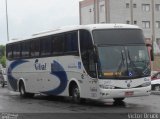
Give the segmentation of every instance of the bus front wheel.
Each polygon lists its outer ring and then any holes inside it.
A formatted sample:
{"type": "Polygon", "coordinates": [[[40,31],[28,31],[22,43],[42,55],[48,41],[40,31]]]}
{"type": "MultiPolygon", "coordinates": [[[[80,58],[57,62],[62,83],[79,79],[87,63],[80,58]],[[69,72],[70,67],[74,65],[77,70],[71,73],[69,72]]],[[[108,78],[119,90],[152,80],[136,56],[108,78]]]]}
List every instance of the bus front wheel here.
{"type": "Polygon", "coordinates": [[[81,103],[85,103],[86,100],[84,98],[80,98],[80,92],[78,86],[76,84],[72,86],[72,92],[71,90],[72,94],[71,93],[72,97],[72,101],[75,103],[79,103],[77,104],[81,103]]]}
{"type": "Polygon", "coordinates": [[[77,85],[73,85],[72,90],[72,98],[73,102],[78,103],[80,102],[80,93],[79,89],[77,85]]]}
{"type": "Polygon", "coordinates": [[[32,98],[34,95],[34,93],[27,93],[25,89],[24,83],[22,82],[21,81],[19,87],[20,97],[25,98],[27,97],[32,98]]]}

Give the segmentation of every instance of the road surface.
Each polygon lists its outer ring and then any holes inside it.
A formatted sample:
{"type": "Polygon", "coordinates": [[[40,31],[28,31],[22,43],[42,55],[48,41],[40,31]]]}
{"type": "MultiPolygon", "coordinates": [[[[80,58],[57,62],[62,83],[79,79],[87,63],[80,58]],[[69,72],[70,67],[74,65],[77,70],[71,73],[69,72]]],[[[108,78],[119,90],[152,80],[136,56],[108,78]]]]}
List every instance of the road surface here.
{"type": "Polygon", "coordinates": [[[99,119],[100,118],[104,118],[106,119],[106,117],[113,119],[117,117],[118,118],[128,119],[130,118],[129,114],[140,113],[144,114],[153,113],[160,113],[160,95],[151,94],[150,96],[127,98],[121,103],[117,104],[111,99],[104,100],[103,102],[93,101],[87,101],[86,103],[82,104],[73,104],[69,98],[59,97],[52,97],[41,95],[36,95],[34,98],[30,99],[23,99],[19,97],[19,93],[10,91],[5,87],[6,88],[0,88],[0,110],[1,114],[0,118],[7,115],[8,114],[14,114],[8,116],[17,116],[16,114],[18,114],[18,118],[24,118],[28,119],[28,118],[32,119],[36,118],[43,119],[41,118],[48,119],[53,117],[61,119],[61,118],[67,118],[71,118],[72,115],[74,119],[75,118],[95,118],[99,119]]]}

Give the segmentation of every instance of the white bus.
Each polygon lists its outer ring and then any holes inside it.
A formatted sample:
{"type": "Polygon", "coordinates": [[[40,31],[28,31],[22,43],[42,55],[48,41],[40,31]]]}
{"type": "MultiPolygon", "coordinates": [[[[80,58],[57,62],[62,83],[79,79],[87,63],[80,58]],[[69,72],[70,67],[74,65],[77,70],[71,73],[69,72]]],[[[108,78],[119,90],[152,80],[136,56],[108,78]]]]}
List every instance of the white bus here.
{"type": "Polygon", "coordinates": [[[151,70],[150,65],[150,61],[142,30],[138,27],[133,25],[119,24],[95,24],[93,25],[86,25],[64,28],[42,33],[35,35],[28,39],[13,42],[6,45],[7,67],[8,85],[9,89],[20,92],[20,96],[25,97],[31,97],[38,93],[42,93],[48,95],[71,96],[74,102],[79,102],[83,99],[92,99],[101,100],[109,98],[112,98],[116,101],[120,101],[127,97],[142,96],[149,95],[151,89],[150,74],[151,70]]]}

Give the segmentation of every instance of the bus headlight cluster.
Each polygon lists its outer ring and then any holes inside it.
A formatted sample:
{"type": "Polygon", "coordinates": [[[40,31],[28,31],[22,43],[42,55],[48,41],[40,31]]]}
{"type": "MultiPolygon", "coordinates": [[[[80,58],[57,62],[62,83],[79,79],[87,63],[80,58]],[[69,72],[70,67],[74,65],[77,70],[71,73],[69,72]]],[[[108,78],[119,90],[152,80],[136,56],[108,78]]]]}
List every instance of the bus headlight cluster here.
{"type": "Polygon", "coordinates": [[[114,89],[115,87],[114,86],[101,84],[100,86],[99,84],[100,88],[105,89],[114,89]]]}
{"type": "Polygon", "coordinates": [[[146,82],[141,85],[142,87],[146,87],[151,85],[151,82],[146,82]]]}

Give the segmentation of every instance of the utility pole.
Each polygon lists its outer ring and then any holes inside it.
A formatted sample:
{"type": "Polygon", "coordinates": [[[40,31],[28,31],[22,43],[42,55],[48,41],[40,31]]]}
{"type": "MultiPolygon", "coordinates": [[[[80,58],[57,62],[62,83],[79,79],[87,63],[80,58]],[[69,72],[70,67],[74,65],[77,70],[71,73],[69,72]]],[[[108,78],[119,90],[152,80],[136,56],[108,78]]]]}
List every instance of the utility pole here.
{"type": "Polygon", "coordinates": [[[8,11],[7,0],[5,0],[6,10],[6,20],[7,32],[7,41],[9,41],[9,32],[8,19],[8,11]]]}
{"type": "Polygon", "coordinates": [[[156,42],[155,41],[155,12],[154,9],[155,11],[154,6],[154,0],[152,0],[152,43],[156,42]]]}

